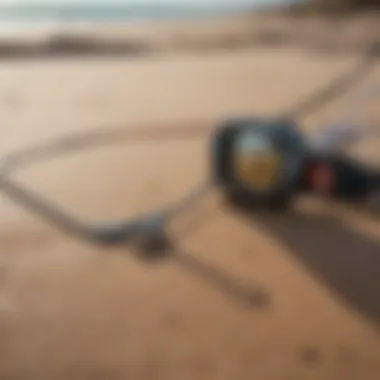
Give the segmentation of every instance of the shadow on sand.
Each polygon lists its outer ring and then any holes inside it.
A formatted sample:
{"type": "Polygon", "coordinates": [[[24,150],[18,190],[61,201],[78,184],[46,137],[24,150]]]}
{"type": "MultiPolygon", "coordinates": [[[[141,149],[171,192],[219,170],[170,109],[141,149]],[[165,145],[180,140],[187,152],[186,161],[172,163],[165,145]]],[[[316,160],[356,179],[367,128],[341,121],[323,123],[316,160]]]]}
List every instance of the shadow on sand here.
{"type": "Polygon", "coordinates": [[[293,255],[321,280],[336,294],[346,301],[348,306],[352,307],[374,322],[378,327],[380,324],[380,241],[357,233],[345,226],[337,220],[331,217],[318,215],[307,215],[300,212],[292,211],[282,214],[262,212],[251,212],[239,205],[239,210],[244,216],[265,228],[275,238],[289,248],[293,255]]]}
{"type": "Polygon", "coordinates": [[[61,58],[85,57],[110,56],[137,56],[151,54],[155,52],[156,48],[147,41],[143,41],[135,39],[125,39],[121,41],[109,41],[95,37],[81,36],[72,36],[59,35],[51,37],[47,42],[31,43],[27,41],[21,41],[17,42],[11,41],[0,41],[0,60],[13,59],[18,59],[61,58]]]}

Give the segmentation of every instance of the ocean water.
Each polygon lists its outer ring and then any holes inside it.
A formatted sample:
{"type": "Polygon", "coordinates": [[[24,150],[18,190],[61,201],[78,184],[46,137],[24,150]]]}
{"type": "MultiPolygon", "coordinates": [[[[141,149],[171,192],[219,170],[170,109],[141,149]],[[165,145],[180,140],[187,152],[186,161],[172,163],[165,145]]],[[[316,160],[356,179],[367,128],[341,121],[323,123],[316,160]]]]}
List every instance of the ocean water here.
{"type": "Polygon", "coordinates": [[[191,3],[174,5],[153,3],[151,4],[134,3],[114,3],[110,1],[102,3],[77,2],[76,4],[41,3],[29,4],[16,3],[0,4],[0,23],[29,22],[54,22],[87,21],[91,22],[129,20],[153,20],[183,18],[195,18],[212,15],[219,15],[258,10],[265,7],[270,7],[297,2],[301,0],[246,0],[242,3],[237,0],[229,2],[225,2],[215,5],[211,5],[199,3],[191,3]]]}

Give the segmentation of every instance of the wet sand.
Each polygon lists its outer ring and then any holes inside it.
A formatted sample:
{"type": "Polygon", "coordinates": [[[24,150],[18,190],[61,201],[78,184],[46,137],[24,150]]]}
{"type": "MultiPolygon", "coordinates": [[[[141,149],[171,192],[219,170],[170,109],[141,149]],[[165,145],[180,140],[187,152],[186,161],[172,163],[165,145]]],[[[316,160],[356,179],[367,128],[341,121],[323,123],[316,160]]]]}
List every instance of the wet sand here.
{"type": "MultiPolygon", "coordinates": [[[[111,251],[75,240],[2,197],[1,208],[0,379],[264,379],[377,380],[380,375],[379,305],[380,223],[346,210],[328,212],[322,208],[276,217],[246,215],[227,208],[216,194],[210,194],[188,213],[189,220],[174,222],[170,229],[173,235],[180,234],[178,248],[210,264],[214,270],[199,272],[192,261],[169,260],[154,265],[138,261],[127,247],[111,251]],[[249,307],[222,290],[214,274],[219,270],[233,276],[238,283],[259,289],[265,296],[264,301],[249,307]]],[[[276,49],[256,48],[230,52],[167,54],[150,58],[43,61],[4,63],[0,65],[1,150],[5,153],[62,133],[94,128],[100,125],[147,123],[152,129],[160,122],[182,127],[183,123],[211,125],[223,117],[242,113],[263,114],[281,111],[349,68],[358,57],[315,54],[291,48],[276,49]]],[[[95,219],[119,218],[156,207],[179,197],[207,174],[207,140],[201,139],[173,142],[121,143],[118,147],[99,149],[44,163],[19,173],[19,179],[84,218],[95,219]]],[[[305,128],[311,128],[334,114],[330,108],[304,120],[305,128]]]]}

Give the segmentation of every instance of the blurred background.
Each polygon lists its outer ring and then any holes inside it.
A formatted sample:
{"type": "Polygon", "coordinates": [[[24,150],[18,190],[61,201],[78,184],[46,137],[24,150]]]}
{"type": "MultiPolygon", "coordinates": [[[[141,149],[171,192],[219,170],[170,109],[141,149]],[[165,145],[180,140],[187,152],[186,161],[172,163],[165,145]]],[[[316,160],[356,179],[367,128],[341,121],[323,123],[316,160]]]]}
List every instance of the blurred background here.
{"type": "MultiPolygon", "coordinates": [[[[0,202],[0,380],[123,379],[246,380],[376,380],[380,378],[380,221],[356,209],[304,200],[290,213],[275,216],[251,215],[227,208],[216,194],[210,194],[170,228],[187,260],[170,260],[153,265],[139,261],[127,246],[111,251],[76,240],[2,196],[0,202]],[[236,295],[241,287],[251,286],[260,294],[249,308],[236,295]]],[[[225,117],[240,115],[272,115],[290,110],[313,94],[352,72],[361,74],[348,90],[338,94],[313,112],[296,116],[301,129],[319,132],[327,123],[352,119],[359,128],[380,128],[380,79],[379,50],[373,43],[380,40],[380,2],[375,0],[103,0],[0,0],[0,147],[2,155],[69,133],[119,126],[127,128],[141,125],[154,131],[164,125],[186,130],[203,127],[208,130],[225,117]],[[357,110],[356,94],[370,89],[374,94],[357,110]]],[[[126,142],[44,161],[14,174],[17,180],[85,220],[121,219],[175,201],[208,174],[207,136],[194,139],[184,137],[173,141],[126,142]]],[[[373,136],[352,148],[352,154],[377,165],[380,158],[380,141],[373,136]]]]}

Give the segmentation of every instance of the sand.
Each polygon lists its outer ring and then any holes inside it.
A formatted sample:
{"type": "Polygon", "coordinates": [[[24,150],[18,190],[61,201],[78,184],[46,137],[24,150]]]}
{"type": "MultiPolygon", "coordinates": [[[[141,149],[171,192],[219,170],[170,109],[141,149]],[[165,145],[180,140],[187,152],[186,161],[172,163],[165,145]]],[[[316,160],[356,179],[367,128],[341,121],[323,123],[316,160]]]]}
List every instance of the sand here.
{"type": "MultiPolygon", "coordinates": [[[[174,221],[169,230],[179,239],[177,247],[236,279],[237,283],[259,289],[265,296],[262,301],[249,307],[223,290],[210,271],[201,276],[192,263],[169,260],[154,264],[139,261],[127,247],[111,251],[75,240],[2,196],[1,207],[0,379],[250,379],[270,380],[311,379],[377,380],[380,374],[379,304],[380,223],[352,210],[328,210],[318,207],[284,216],[249,216],[228,208],[217,194],[211,193],[188,213],[189,220],[174,221]]],[[[175,127],[209,125],[229,115],[279,112],[354,65],[357,56],[313,53],[292,47],[274,48],[254,47],[232,52],[175,52],[149,57],[16,61],[0,63],[0,103],[1,147],[3,154],[63,133],[116,124],[130,126],[142,123],[151,128],[167,123],[175,127]]],[[[157,207],[177,199],[207,174],[207,138],[185,139],[176,142],[122,143],[117,147],[98,149],[47,162],[20,172],[19,179],[84,219],[120,218],[157,207]]],[[[335,114],[331,107],[302,121],[305,128],[312,128],[335,114]]],[[[380,78],[379,66],[371,78],[380,78]]]]}

